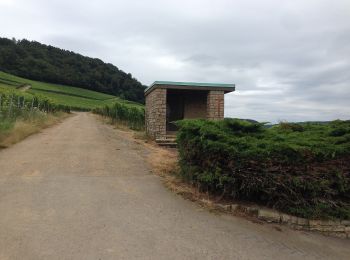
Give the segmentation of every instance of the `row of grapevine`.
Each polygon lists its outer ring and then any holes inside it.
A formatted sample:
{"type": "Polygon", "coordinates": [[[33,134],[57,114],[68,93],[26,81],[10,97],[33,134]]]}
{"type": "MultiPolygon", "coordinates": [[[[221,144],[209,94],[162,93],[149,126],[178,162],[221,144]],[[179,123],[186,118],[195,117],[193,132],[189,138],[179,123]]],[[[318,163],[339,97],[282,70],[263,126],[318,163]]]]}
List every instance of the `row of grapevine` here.
{"type": "Polygon", "coordinates": [[[132,129],[137,130],[143,130],[144,128],[144,119],[145,121],[144,113],[144,109],[142,108],[130,106],[116,102],[113,106],[106,106],[101,108],[97,108],[93,110],[94,113],[102,115],[102,116],[111,118],[112,122],[115,123],[120,123],[127,126],[132,129]]]}
{"type": "Polygon", "coordinates": [[[0,119],[15,119],[19,116],[33,112],[39,111],[47,113],[51,113],[59,111],[70,112],[70,108],[66,106],[54,104],[49,100],[45,98],[40,98],[36,96],[23,96],[12,93],[13,94],[6,94],[0,93],[0,119]]]}

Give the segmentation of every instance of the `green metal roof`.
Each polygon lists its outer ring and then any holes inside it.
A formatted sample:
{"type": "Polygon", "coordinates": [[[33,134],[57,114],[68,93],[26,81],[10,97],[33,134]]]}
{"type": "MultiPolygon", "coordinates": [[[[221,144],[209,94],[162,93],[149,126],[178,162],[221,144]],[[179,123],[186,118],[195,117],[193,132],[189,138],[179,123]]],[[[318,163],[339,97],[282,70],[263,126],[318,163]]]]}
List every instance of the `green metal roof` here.
{"type": "Polygon", "coordinates": [[[232,84],[214,83],[209,83],[189,82],[183,82],[163,81],[155,81],[151,86],[146,89],[145,88],[145,93],[150,91],[153,87],[157,85],[176,86],[186,86],[202,88],[218,88],[222,89],[223,88],[227,88],[231,90],[232,91],[234,91],[235,85],[236,84],[232,84]]]}

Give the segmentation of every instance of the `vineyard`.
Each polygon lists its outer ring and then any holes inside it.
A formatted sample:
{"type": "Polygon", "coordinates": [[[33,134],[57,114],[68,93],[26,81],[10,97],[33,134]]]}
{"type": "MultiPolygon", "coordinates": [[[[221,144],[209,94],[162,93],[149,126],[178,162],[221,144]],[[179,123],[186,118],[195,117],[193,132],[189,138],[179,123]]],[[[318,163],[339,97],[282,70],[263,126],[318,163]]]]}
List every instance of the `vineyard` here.
{"type": "MultiPolygon", "coordinates": [[[[141,130],[144,128],[144,105],[123,99],[118,97],[85,89],[68,86],[47,83],[30,80],[19,77],[2,72],[0,72],[0,145],[2,140],[8,135],[15,126],[16,122],[22,121],[31,122],[32,125],[38,124],[37,119],[42,123],[48,115],[52,115],[59,111],[64,112],[69,112],[70,110],[81,111],[92,111],[110,119],[114,123],[122,124],[132,129],[141,130]]],[[[28,128],[32,127],[28,124],[28,128]]]]}
{"type": "MultiPolygon", "coordinates": [[[[46,98],[26,94],[20,95],[18,93],[0,90],[0,146],[8,146],[3,143],[3,141],[16,131],[14,130],[18,124],[22,124],[22,128],[28,128],[20,130],[22,136],[16,138],[20,139],[36,131],[37,125],[44,125],[49,123],[47,119],[57,116],[59,112],[63,112],[70,113],[70,107],[62,105],[56,105],[46,98]]],[[[14,134],[18,136],[18,133],[14,134]]]]}
{"type": "Polygon", "coordinates": [[[73,110],[80,111],[89,111],[98,107],[102,107],[106,105],[111,106],[116,102],[117,102],[129,105],[141,106],[140,104],[119,98],[115,96],[98,92],[71,86],[62,85],[36,81],[19,77],[6,73],[0,71],[0,90],[12,93],[22,89],[23,86],[28,86],[27,90],[17,94],[22,95],[26,94],[40,96],[49,99],[53,103],[68,106],[73,110]]]}
{"type": "Polygon", "coordinates": [[[136,106],[123,104],[118,102],[111,106],[106,106],[102,108],[97,108],[92,111],[95,113],[111,119],[112,123],[118,123],[126,126],[134,130],[143,130],[144,128],[144,119],[145,121],[144,112],[144,108],[140,106],[136,106]]]}
{"type": "Polygon", "coordinates": [[[71,107],[62,105],[57,105],[53,103],[48,99],[44,98],[40,98],[36,96],[32,96],[29,98],[24,96],[17,95],[13,93],[8,95],[0,93],[0,116],[2,119],[9,118],[15,118],[25,113],[33,113],[35,110],[43,112],[50,113],[61,111],[69,113],[71,107]]]}
{"type": "Polygon", "coordinates": [[[268,128],[259,123],[252,123],[241,120],[226,119],[222,121],[186,120],[178,122],[180,129],[177,137],[180,157],[181,174],[184,180],[196,186],[201,190],[228,200],[239,200],[256,203],[302,217],[317,219],[350,219],[350,121],[335,121],[323,124],[319,123],[306,123],[300,124],[284,123],[268,128]]]}

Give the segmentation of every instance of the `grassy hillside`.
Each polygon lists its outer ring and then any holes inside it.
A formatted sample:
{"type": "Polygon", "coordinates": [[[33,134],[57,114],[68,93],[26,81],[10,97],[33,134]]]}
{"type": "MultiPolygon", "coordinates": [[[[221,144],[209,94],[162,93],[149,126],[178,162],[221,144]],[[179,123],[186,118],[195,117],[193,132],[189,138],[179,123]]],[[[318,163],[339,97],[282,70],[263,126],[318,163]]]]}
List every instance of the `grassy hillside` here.
{"type": "Polygon", "coordinates": [[[40,82],[26,79],[6,73],[0,71],[0,93],[6,93],[13,92],[18,95],[27,96],[32,95],[48,97],[53,103],[69,106],[73,109],[84,110],[88,110],[107,105],[112,107],[116,102],[133,107],[142,107],[142,105],[134,102],[129,101],[107,94],[102,93],[80,88],[55,84],[40,82]],[[24,86],[28,86],[29,84],[30,88],[26,89],[24,86]]]}
{"type": "Polygon", "coordinates": [[[124,72],[112,64],[106,63],[101,60],[84,56],[70,51],[32,41],[24,40],[12,40],[0,37],[0,70],[11,74],[34,80],[77,87],[118,96],[125,99],[140,102],[144,101],[144,92],[145,87],[129,73],[124,72]]]}

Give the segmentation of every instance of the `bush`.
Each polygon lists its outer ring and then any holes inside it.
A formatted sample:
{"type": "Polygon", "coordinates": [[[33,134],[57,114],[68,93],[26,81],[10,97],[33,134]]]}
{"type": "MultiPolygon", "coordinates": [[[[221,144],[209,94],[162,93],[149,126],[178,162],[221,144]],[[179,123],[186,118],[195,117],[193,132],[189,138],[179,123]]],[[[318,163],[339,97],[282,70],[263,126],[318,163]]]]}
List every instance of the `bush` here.
{"type": "Polygon", "coordinates": [[[349,135],[350,121],[336,121],[326,124],[309,123],[299,124],[284,123],[268,128],[260,123],[253,123],[240,120],[226,119],[221,121],[193,120],[184,120],[177,123],[180,129],[177,136],[180,158],[181,173],[185,180],[198,186],[203,190],[222,195],[229,199],[238,199],[254,202],[303,217],[312,218],[331,218],[350,219],[350,140],[349,135]]]}

